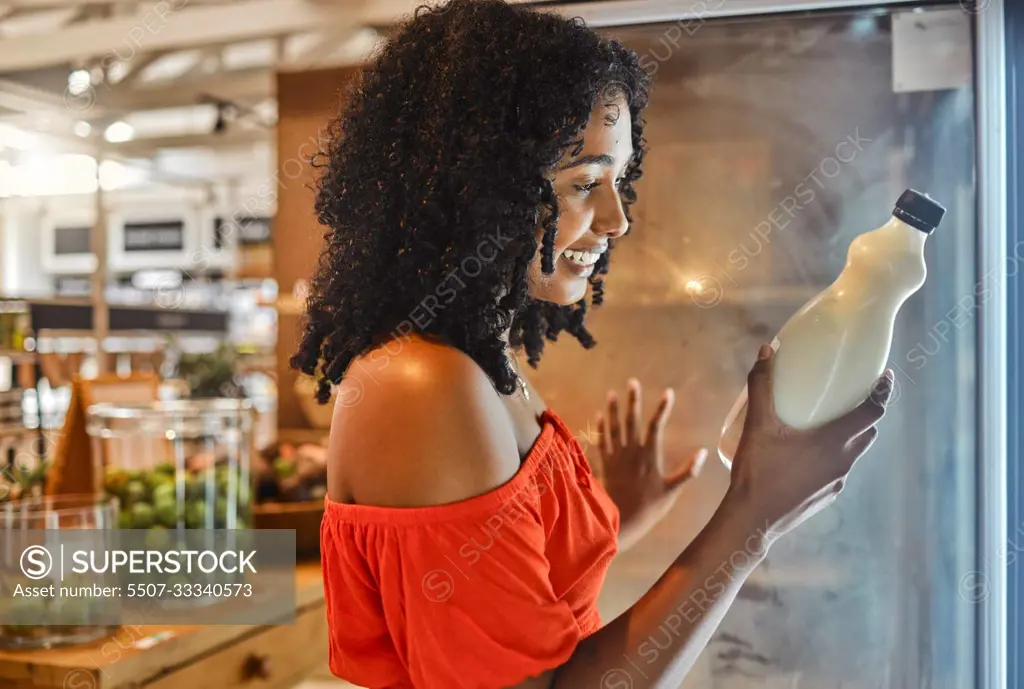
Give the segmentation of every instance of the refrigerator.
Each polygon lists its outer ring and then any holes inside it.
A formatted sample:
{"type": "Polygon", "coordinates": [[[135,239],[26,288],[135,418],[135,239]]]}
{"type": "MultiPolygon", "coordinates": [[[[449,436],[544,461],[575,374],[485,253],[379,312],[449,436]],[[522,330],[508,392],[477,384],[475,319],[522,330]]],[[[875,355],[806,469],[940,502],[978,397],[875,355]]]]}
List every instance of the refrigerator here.
{"type": "MultiPolygon", "coordinates": [[[[667,427],[666,458],[672,467],[701,445],[712,451],[703,473],[686,485],[672,512],[645,540],[613,562],[601,603],[603,618],[613,619],[648,589],[707,522],[728,487],[729,475],[715,451],[723,421],[742,389],[759,344],[769,342],[788,317],[840,274],[852,238],[884,223],[904,188],[922,190],[947,207],[946,217],[926,245],[927,281],[899,312],[889,363],[895,374],[894,394],[877,442],[858,463],[837,503],[776,544],[746,585],[683,686],[688,689],[952,689],[1006,687],[1007,580],[1024,561],[1024,524],[1015,535],[1006,511],[1007,415],[1006,297],[1024,264],[1024,243],[1008,247],[1006,231],[1005,88],[1002,3],[745,2],[741,0],[657,1],[576,4],[564,9],[635,49],[653,82],[646,132],[648,148],[630,232],[614,249],[603,304],[587,313],[598,346],[582,355],[572,338],[551,345],[532,380],[595,457],[593,420],[609,387],[623,393],[629,376],[640,379],[647,414],[665,387],[674,387],[677,402],[667,427]]],[[[648,642],[662,649],[674,641],[667,627],[648,642]]],[[[642,665],[626,669],[639,679],[642,665]]]]}

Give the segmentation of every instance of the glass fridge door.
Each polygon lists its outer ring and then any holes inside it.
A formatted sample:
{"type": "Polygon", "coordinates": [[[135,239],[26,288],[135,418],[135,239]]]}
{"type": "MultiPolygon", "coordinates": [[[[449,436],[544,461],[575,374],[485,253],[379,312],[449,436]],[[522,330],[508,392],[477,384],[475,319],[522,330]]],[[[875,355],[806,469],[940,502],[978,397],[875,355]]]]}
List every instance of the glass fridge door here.
{"type": "MultiPolygon", "coordinates": [[[[924,191],[947,207],[946,217],[927,245],[928,281],[899,312],[889,365],[897,374],[893,399],[877,443],[857,466],[839,502],[778,543],[744,588],[684,688],[874,689],[901,688],[962,689],[976,686],[981,611],[992,592],[978,562],[979,312],[1007,274],[979,272],[973,27],[977,17],[956,4],[942,7],[834,10],[826,12],[726,18],[690,14],[682,21],[602,28],[636,50],[654,81],[646,135],[650,146],[630,237],[616,248],[603,307],[592,311],[593,332],[602,346],[586,357],[563,357],[558,346],[537,381],[556,395],[561,383],[581,393],[557,401],[582,429],[604,387],[636,374],[653,398],[663,384],[675,386],[677,398],[666,447],[669,458],[699,446],[715,448],[723,419],[741,390],[759,344],[768,341],[792,313],[839,275],[852,237],[884,223],[905,187],[924,191]]],[[[728,483],[728,473],[711,461],[701,478],[686,487],[673,512],[647,539],[614,563],[602,605],[606,620],[618,614],[647,589],[711,515],[728,483]]],[[[673,643],[671,627],[650,642],[659,649],[673,643]]],[[[988,559],[1016,557],[1012,546],[990,554],[988,559]]]]}

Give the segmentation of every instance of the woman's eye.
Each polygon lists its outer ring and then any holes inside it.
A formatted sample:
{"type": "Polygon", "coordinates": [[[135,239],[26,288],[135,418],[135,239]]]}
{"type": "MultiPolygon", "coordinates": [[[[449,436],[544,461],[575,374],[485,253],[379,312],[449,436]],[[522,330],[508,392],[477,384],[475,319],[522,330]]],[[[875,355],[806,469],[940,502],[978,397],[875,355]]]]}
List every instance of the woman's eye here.
{"type": "MultiPolygon", "coordinates": [[[[595,181],[583,184],[575,184],[574,187],[577,192],[582,195],[585,195],[601,185],[601,181],[595,181]]],[[[621,190],[622,185],[627,181],[625,177],[623,177],[616,180],[614,184],[616,190],[621,190]]]]}

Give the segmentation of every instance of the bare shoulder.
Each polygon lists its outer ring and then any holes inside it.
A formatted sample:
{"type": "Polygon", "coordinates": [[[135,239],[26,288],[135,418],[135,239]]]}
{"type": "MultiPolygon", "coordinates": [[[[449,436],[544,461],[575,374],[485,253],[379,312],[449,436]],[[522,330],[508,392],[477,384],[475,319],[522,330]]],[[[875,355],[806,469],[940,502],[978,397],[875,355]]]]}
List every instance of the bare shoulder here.
{"type": "Polygon", "coordinates": [[[329,447],[329,491],[333,499],[371,505],[405,507],[445,504],[485,493],[507,481],[519,468],[519,458],[509,416],[490,380],[471,358],[455,348],[417,338],[389,342],[352,362],[339,390],[333,416],[329,447]]]}

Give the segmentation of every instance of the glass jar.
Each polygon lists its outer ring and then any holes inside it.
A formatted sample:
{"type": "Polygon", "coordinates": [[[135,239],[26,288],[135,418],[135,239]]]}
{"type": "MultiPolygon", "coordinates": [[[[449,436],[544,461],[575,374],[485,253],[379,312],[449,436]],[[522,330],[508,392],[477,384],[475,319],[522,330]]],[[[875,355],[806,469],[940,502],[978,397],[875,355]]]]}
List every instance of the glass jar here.
{"type": "Polygon", "coordinates": [[[0,300],[0,350],[19,352],[23,351],[25,340],[29,335],[31,319],[27,303],[18,301],[0,300]]]}
{"type": "Polygon", "coordinates": [[[29,498],[42,495],[44,491],[49,463],[49,458],[39,456],[38,450],[40,443],[36,430],[26,429],[9,429],[0,434],[0,504],[16,500],[29,498]]]}
{"type": "Polygon", "coordinates": [[[253,451],[254,412],[250,401],[238,399],[207,399],[166,401],[142,405],[96,404],[87,409],[87,431],[92,439],[94,460],[103,473],[102,486],[104,494],[117,498],[121,505],[118,526],[131,529],[245,529],[251,525],[251,459],[253,451]]]}
{"type": "MultiPolygon", "coordinates": [[[[27,547],[41,545],[30,532],[83,529],[110,529],[116,527],[119,511],[118,500],[105,496],[78,495],[32,497],[0,504],[0,648],[27,650],[90,642],[111,635],[118,626],[98,623],[106,616],[101,615],[99,606],[105,604],[105,599],[52,596],[32,596],[16,595],[18,587],[74,586],[73,575],[66,576],[62,583],[48,577],[30,578],[23,570],[21,558],[27,547]],[[58,617],[63,624],[46,623],[58,617]]],[[[104,577],[89,580],[105,586],[104,577]]]]}

